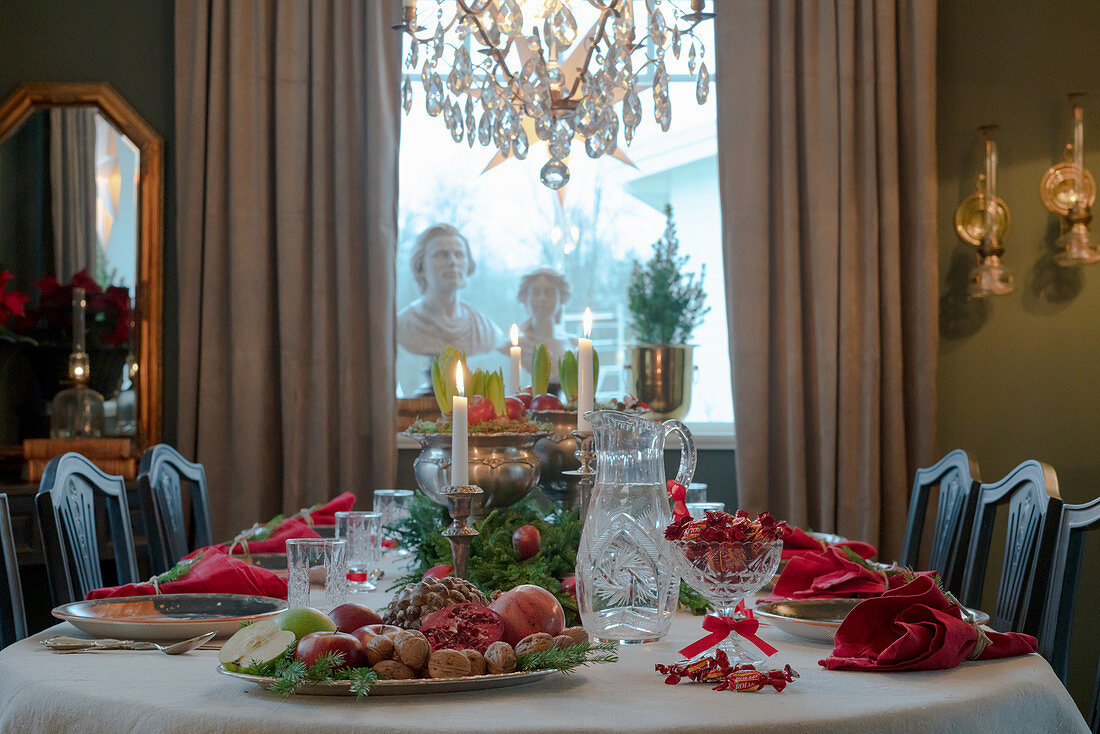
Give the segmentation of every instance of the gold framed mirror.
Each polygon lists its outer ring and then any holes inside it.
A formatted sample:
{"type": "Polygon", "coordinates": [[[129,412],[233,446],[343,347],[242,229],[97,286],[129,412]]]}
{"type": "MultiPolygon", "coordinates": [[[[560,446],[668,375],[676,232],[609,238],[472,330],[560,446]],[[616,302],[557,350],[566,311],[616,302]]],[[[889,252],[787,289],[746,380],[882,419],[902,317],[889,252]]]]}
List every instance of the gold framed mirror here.
{"type": "MultiPolygon", "coordinates": [[[[21,85],[0,107],[0,271],[16,269],[10,283],[30,296],[29,305],[44,297],[39,281],[50,276],[63,285],[82,269],[115,298],[128,289],[129,319],[119,317],[105,342],[117,353],[120,345],[125,351],[123,364],[114,359],[107,374],[117,374],[117,397],[118,424],[109,435],[132,437],[138,451],[160,441],[162,429],[162,357],[163,201],[164,179],[163,142],[158,133],[107,83],[29,83],[21,85]],[[38,190],[38,215],[29,226],[4,222],[3,216],[27,218],[27,209],[17,197],[20,187],[38,190]],[[38,170],[42,181],[26,182],[38,170]],[[37,141],[28,150],[21,138],[37,141]]],[[[126,314],[124,306],[111,313],[126,314]]],[[[37,350],[41,343],[29,340],[37,350]]]]}

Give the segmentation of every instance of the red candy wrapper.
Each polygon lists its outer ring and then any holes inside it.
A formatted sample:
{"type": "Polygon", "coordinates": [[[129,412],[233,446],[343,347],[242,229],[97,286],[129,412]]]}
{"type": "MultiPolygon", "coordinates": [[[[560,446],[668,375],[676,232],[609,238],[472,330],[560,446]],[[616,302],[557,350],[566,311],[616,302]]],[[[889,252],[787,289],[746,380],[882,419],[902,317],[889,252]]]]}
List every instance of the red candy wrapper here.
{"type": "Polygon", "coordinates": [[[729,542],[733,543],[750,542],[757,546],[761,546],[783,537],[787,529],[785,522],[775,520],[769,513],[763,512],[754,520],[750,520],[748,515],[742,509],[733,514],[707,510],[704,519],[694,520],[687,514],[674,513],[674,522],[666,528],[665,535],[667,540],[680,541],[729,542]]]}
{"type": "Polygon", "coordinates": [[[758,691],[770,685],[779,693],[799,675],[788,665],[781,670],[757,671],[752,665],[730,666],[726,654],[719,649],[714,656],[709,656],[694,660],[687,660],[669,665],[655,664],[655,671],[666,676],[665,684],[674,685],[685,679],[694,682],[715,683],[712,689],[718,691],[751,692],[758,691]]]}

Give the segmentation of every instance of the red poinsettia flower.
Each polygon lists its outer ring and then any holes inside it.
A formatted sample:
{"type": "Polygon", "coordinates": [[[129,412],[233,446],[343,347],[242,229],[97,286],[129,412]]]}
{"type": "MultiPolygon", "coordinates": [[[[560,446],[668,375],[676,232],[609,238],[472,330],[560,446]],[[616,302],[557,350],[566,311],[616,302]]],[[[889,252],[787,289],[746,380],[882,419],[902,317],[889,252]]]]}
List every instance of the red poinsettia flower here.
{"type": "Polygon", "coordinates": [[[89,276],[86,268],[74,274],[70,281],[70,286],[74,288],[84,288],[87,296],[98,295],[103,291],[93,277],[89,276]]]}
{"type": "Polygon", "coordinates": [[[29,298],[26,294],[16,291],[6,291],[7,282],[14,276],[8,271],[3,271],[0,275],[0,328],[5,328],[9,319],[12,315],[19,316],[24,316],[24,305],[29,298]]]}
{"type": "Polygon", "coordinates": [[[37,309],[28,309],[26,315],[13,321],[12,327],[20,334],[25,334],[47,344],[68,344],[72,337],[72,301],[74,288],[79,287],[85,289],[87,341],[89,347],[112,347],[124,345],[130,341],[132,316],[128,288],[111,285],[105,292],[85,269],[75,274],[67,285],[60,284],[54,276],[45,276],[36,282],[39,294],[37,309]]]}

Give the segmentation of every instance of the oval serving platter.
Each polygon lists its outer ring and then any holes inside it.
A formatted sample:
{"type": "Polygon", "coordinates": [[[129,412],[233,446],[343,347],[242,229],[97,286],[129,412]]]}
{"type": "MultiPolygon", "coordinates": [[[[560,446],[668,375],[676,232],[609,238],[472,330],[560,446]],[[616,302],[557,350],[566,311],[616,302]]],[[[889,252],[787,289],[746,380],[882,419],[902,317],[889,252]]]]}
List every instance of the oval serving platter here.
{"type": "MultiPolygon", "coordinates": [[[[382,696],[445,693],[491,689],[521,685],[533,682],[559,671],[553,670],[536,670],[493,675],[468,676],[459,678],[396,680],[380,680],[371,688],[370,697],[382,696]]],[[[330,683],[305,684],[294,695],[347,696],[357,696],[350,689],[350,681],[334,681],[330,683]]],[[[258,684],[267,689],[278,680],[271,677],[232,672],[219,664],[218,672],[233,677],[258,684]]]]}
{"type": "Polygon", "coordinates": [[[237,631],[242,622],[272,617],[286,608],[285,600],[262,596],[231,594],[166,594],[89,600],[60,605],[52,610],[52,615],[93,636],[142,641],[181,640],[215,630],[218,637],[226,637],[237,631]]]}
{"type": "MultiPolygon", "coordinates": [[[[795,637],[809,641],[832,644],[835,633],[847,615],[862,599],[801,599],[795,600],[768,602],[756,605],[755,614],[773,624],[781,630],[795,637]]],[[[989,615],[983,611],[970,609],[969,611],[977,624],[984,624],[989,621],[989,615]]]]}

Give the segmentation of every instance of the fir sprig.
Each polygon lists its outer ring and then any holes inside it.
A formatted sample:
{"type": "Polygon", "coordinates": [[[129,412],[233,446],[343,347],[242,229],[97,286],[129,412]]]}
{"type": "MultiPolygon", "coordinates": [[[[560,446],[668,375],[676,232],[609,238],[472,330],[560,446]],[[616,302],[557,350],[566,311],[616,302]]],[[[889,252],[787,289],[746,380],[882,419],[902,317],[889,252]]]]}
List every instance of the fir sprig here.
{"type": "Polygon", "coordinates": [[[517,671],[555,670],[568,673],[578,667],[591,664],[613,663],[618,661],[618,645],[612,642],[598,643],[587,642],[562,649],[553,648],[522,655],[517,660],[517,671]]]}
{"type": "Polygon", "coordinates": [[[351,690],[359,698],[367,697],[378,679],[377,673],[369,668],[342,669],[345,657],[343,652],[332,652],[322,655],[310,667],[294,657],[295,644],[291,644],[276,660],[265,663],[252,662],[249,666],[242,667],[231,664],[224,664],[227,670],[255,676],[275,678],[269,689],[275,694],[285,698],[297,693],[307,684],[330,684],[339,681],[349,681],[351,690]]]}
{"type": "Polygon", "coordinates": [[[189,573],[196,564],[204,558],[204,553],[200,552],[190,558],[179,561],[172,568],[156,577],[156,582],[158,585],[176,581],[189,573]]]}

